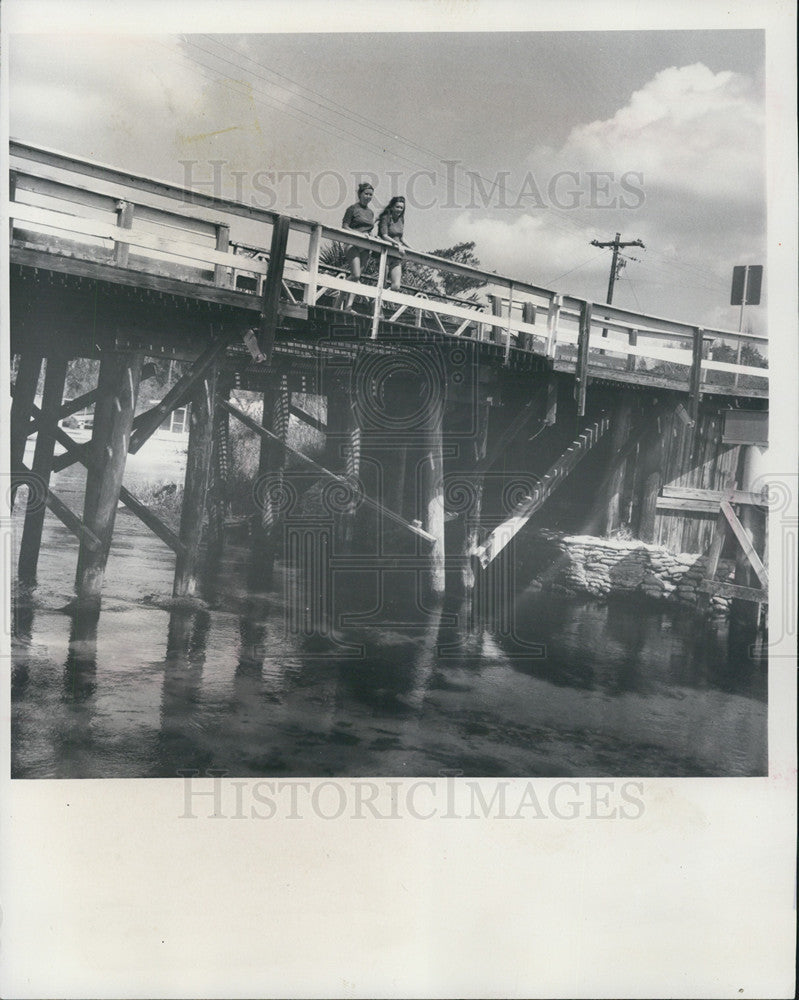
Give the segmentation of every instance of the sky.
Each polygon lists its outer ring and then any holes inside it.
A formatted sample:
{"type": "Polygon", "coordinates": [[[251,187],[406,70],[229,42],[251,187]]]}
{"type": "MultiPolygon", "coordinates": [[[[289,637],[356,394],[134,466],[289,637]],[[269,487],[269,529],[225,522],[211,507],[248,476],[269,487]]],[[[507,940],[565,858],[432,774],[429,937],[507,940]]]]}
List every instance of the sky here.
{"type": "MultiPolygon", "coordinates": [[[[591,240],[642,240],[646,249],[627,248],[613,303],[629,309],[725,329],[738,329],[739,309],[729,305],[732,267],[766,262],[764,36],[759,30],[665,31],[284,34],[12,35],[9,46],[9,130],[12,137],[132,171],[338,226],[361,175],[375,178],[377,208],[397,193],[407,196],[406,239],[415,249],[432,250],[471,240],[485,269],[596,301],[606,301],[611,251],[591,246],[591,240]]],[[[758,332],[765,330],[765,306],[748,308],[745,322],[758,332]]]]}

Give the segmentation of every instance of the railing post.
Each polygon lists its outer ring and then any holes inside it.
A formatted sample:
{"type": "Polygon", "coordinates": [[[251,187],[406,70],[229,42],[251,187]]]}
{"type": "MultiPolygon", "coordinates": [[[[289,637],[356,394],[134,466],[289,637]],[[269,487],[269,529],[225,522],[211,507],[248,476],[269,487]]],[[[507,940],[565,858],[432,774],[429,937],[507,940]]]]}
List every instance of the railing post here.
{"type": "MultiPolygon", "coordinates": [[[[226,253],[229,249],[230,237],[230,229],[229,225],[223,224],[216,225],[216,237],[215,250],[226,253]]],[[[227,272],[227,266],[223,264],[216,264],[214,268],[214,282],[215,286],[223,287],[228,285],[227,272]]],[[[231,273],[231,283],[235,280],[231,273]]]]}
{"type": "Polygon", "coordinates": [[[580,325],[578,341],[578,353],[575,377],[575,397],[578,409],[578,415],[583,416],[585,412],[585,407],[588,377],[587,373],[592,312],[592,303],[586,301],[581,304],[580,325]]]}
{"type": "MultiPolygon", "coordinates": [[[[491,294],[489,296],[491,303],[493,317],[501,317],[502,313],[502,300],[500,296],[491,294]]],[[[499,342],[501,336],[496,325],[492,324],[490,327],[490,341],[495,343],[499,342]]]]}
{"type": "MultiPolygon", "coordinates": [[[[123,200],[119,200],[116,205],[117,217],[117,225],[123,229],[131,229],[133,220],[134,207],[133,203],[123,200]]],[[[129,249],[129,244],[121,241],[114,242],[114,262],[117,266],[124,267],[128,267],[129,249]]]]}
{"type": "Polygon", "coordinates": [[[315,305],[318,293],[318,278],[319,256],[322,234],[322,226],[316,223],[312,229],[309,240],[308,263],[308,283],[305,289],[304,302],[307,306],[315,305]]]}
{"type": "MultiPolygon", "coordinates": [[[[637,346],[637,336],[638,332],[637,329],[630,329],[628,333],[628,344],[631,346],[637,346]]],[[[626,366],[628,371],[635,371],[636,367],[636,356],[628,353],[627,364],[626,366]]]]}
{"type": "Polygon", "coordinates": [[[381,252],[377,282],[376,296],[374,302],[374,307],[371,330],[371,338],[376,340],[377,336],[382,307],[383,286],[384,286],[387,267],[387,259],[388,251],[387,247],[382,247],[381,252]]]}
{"type": "Polygon", "coordinates": [[[259,340],[262,353],[266,356],[267,364],[271,359],[278,318],[279,306],[290,221],[289,217],[280,215],[274,220],[267,274],[264,286],[260,325],[259,340]]]}
{"type": "Polygon", "coordinates": [[[547,337],[546,356],[550,358],[554,358],[556,353],[559,321],[563,298],[561,294],[554,294],[550,302],[547,318],[547,337]]]}
{"type": "Polygon", "coordinates": [[[703,353],[704,331],[701,327],[695,327],[693,334],[693,352],[689,391],[689,415],[696,426],[699,406],[702,374],[701,367],[703,353]]]}
{"type": "Polygon", "coordinates": [[[505,365],[509,365],[509,360],[511,344],[511,333],[512,313],[514,301],[514,286],[512,281],[509,286],[508,317],[508,321],[506,329],[506,339],[504,361],[505,365]]]}

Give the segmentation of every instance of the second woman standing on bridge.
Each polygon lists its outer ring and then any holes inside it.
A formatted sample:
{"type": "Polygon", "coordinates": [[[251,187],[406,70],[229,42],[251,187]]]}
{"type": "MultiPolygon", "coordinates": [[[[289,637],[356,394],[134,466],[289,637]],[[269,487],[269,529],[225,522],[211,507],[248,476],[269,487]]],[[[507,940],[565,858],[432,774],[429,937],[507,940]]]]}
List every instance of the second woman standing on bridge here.
{"type": "Polygon", "coordinates": [[[405,199],[401,196],[396,196],[391,198],[385,209],[381,212],[378,223],[378,235],[383,239],[393,243],[396,249],[389,252],[388,261],[390,271],[391,291],[400,291],[402,278],[402,262],[407,244],[404,240],[404,223],[405,199]]]}

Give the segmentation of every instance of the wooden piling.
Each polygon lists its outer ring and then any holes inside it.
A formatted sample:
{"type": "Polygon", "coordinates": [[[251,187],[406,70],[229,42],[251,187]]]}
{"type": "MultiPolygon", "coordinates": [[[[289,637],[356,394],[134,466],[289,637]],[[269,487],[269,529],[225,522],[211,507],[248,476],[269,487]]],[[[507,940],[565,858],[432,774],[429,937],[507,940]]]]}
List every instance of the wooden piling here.
{"type": "MultiPolygon", "coordinates": [[[[38,351],[28,351],[21,354],[15,383],[10,416],[10,463],[13,470],[23,462],[29,428],[30,418],[39,378],[43,356],[38,351]]],[[[12,481],[10,500],[10,508],[13,509],[17,485],[12,481]]]]}
{"type": "MultiPolygon", "coordinates": [[[[286,486],[283,475],[287,459],[287,452],[276,442],[262,436],[260,443],[257,495],[260,505],[260,522],[255,533],[255,541],[250,569],[250,581],[253,585],[267,587],[272,585],[275,560],[278,554],[282,525],[281,500],[286,486]]],[[[271,381],[263,394],[261,427],[275,435],[284,443],[287,439],[290,415],[291,397],[286,376],[281,376],[271,381]]]]}
{"type": "Polygon", "coordinates": [[[98,380],[98,392],[91,443],[91,454],[86,481],[83,523],[102,542],[99,547],[90,548],[86,540],[81,540],[75,586],[78,603],[99,604],[105,569],[112,538],[114,524],[127,457],[129,441],[138,393],[143,356],[141,352],[109,353],[102,357],[98,380]]]}
{"type": "Polygon", "coordinates": [[[657,517],[657,500],[663,481],[663,473],[662,462],[664,446],[661,423],[666,417],[665,407],[655,405],[644,415],[649,425],[644,435],[642,447],[642,485],[636,536],[641,540],[648,543],[654,543],[657,517]]]}
{"type": "MultiPolygon", "coordinates": [[[[62,402],[67,366],[67,357],[52,356],[47,359],[39,429],[37,436],[31,473],[41,481],[43,494],[49,485],[55,444],[55,431],[62,402]]],[[[20,548],[18,570],[20,580],[27,583],[35,582],[45,514],[45,504],[41,503],[31,506],[26,512],[20,548]]],[[[26,427],[30,414],[29,410],[24,414],[26,427]]],[[[26,379],[33,377],[29,372],[26,379]]],[[[24,452],[24,438],[21,445],[24,452]]]]}
{"type": "Polygon", "coordinates": [[[199,571],[203,518],[205,511],[213,442],[214,413],[216,400],[217,367],[213,366],[206,373],[195,389],[190,405],[189,437],[179,536],[185,550],[177,555],[173,588],[173,597],[192,597],[196,594],[199,571]]]}
{"type": "MultiPolygon", "coordinates": [[[[360,473],[361,432],[354,403],[347,386],[335,382],[327,388],[327,407],[325,465],[334,472],[341,472],[355,486],[360,473]]],[[[342,509],[335,512],[334,544],[337,552],[346,551],[353,542],[355,530],[356,506],[353,502],[342,505],[342,509]]]]}
{"type": "Polygon", "coordinates": [[[230,394],[230,383],[226,378],[223,385],[220,379],[217,389],[212,430],[212,454],[208,493],[208,532],[206,552],[206,572],[213,574],[217,569],[223,553],[225,537],[225,525],[228,509],[228,480],[230,460],[229,412],[218,404],[223,400],[227,401],[230,394]]]}
{"type": "Polygon", "coordinates": [[[426,581],[429,591],[436,596],[444,595],[445,588],[445,527],[443,449],[444,410],[443,400],[430,398],[424,420],[424,455],[421,471],[421,519],[424,530],[434,538],[429,548],[426,581]]]}
{"type": "Polygon", "coordinates": [[[630,434],[632,406],[632,394],[628,391],[623,391],[614,409],[610,459],[611,468],[600,499],[602,505],[600,531],[607,537],[620,526],[620,516],[621,498],[626,468],[626,454],[624,450],[630,434]]]}

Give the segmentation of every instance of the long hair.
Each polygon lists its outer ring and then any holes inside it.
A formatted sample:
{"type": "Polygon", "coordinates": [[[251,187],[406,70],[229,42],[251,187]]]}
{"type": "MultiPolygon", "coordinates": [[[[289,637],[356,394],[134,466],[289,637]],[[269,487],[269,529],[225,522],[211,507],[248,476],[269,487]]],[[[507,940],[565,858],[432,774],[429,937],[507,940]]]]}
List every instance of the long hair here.
{"type": "MultiPolygon", "coordinates": [[[[392,207],[399,202],[405,203],[405,198],[402,196],[393,196],[380,214],[378,221],[378,232],[379,230],[379,226],[384,218],[389,218],[390,220],[392,207]]],[[[398,217],[399,218],[404,220],[405,209],[404,208],[398,217]]]]}

